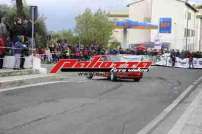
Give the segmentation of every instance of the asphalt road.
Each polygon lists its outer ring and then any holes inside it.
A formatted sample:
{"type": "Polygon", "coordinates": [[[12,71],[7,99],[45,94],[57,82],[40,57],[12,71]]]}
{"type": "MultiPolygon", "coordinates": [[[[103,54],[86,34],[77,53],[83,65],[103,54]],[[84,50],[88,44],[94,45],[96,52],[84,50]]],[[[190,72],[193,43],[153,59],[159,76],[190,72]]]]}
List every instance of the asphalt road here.
{"type": "Polygon", "coordinates": [[[112,82],[102,78],[96,78],[93,80],[86,80],[85,78],[77,77],[72,77],[65,83],[60,83],[14,90],[0,93],[0,134],[135,134],[155,117],[185,90],[191,83],[193,81],[202,75],[202,70],[196,70],[156,67],[151,69],[151,71],[145,74],[144,78],[138,83],[128,80],[112,82]]]}

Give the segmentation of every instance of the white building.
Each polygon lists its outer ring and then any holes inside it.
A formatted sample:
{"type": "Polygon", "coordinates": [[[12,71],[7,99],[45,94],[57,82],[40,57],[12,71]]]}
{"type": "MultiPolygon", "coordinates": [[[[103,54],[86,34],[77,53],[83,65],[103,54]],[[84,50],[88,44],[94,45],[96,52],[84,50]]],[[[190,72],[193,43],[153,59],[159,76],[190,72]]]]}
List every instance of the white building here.
{"type": "MultiPolygon", "coordinates": [[[[129,17],[128,10],[124,10],[126,11],[114,11],[110,12],[108,16],[111,21],[114,22],[123,20],[128,18],[129,17]]],[[[117,42],[122,43],[124,39],[122,38],[124,38],[123,35],[123,29],[114,29],[112,32],[112,34],[110,42],[117,42]]]]}
{"type": "Polygon", "coordinates": [[[128,32],[128,37],[127,44],[133,44],[147,42],[151,42],[149,41],[155,42],[157,39],[161,42],[165,42],[170,43],[170,48],[172,49],[187,50],[191,50],[196,51],[200,49],[200,38],[202,38],[199,31],[200,27],[200,20],[197,16],[197,10],[192,6],[184,0],[136,0],[132,3],[128,4],[129,10],[129,18],[142,22],[142,21],[147,22],[151,22],[154,24],[160,25],[158,30],[143,30],[129,29],[128,32]]]}
{"type": "Polygon", "coordinates": [[[202,51],[202,9],[199,9],[198,16],[197,14],[197,19],[199,19],[198,28],[198,37],[197,37],[199,41],[199,50],[202,51]]]}

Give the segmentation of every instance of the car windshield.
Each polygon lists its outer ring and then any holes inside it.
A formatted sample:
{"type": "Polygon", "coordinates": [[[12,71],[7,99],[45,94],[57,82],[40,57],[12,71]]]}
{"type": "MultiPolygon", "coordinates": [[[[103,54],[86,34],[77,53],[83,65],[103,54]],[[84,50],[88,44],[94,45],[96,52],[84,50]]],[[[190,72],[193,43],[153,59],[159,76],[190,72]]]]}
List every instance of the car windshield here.
{"type": "Polygon", "coordinates": [[[143,56],[139,56],[135,55],[136,56],[132,55],[111,55],[109,59],[114,62],[121,61],[125,62],[132,61],[141,61],[142,57],[143,56]]]}
{"type": "Polygon", "coordinates": [[[110,57],[109,55],[109,60],[113,62],[115,62],[122,61],[121,56],[117,55],[111,55],[110,57]]]}

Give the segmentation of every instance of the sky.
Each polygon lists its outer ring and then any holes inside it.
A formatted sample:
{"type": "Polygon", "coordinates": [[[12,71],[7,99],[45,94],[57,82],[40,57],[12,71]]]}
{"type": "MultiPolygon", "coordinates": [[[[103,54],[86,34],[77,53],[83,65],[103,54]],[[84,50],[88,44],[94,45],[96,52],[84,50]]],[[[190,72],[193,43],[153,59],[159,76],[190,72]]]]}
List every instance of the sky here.
{"type": "MultiPolygon", "coordinates": [[[[27,4],[30,5],[36,5],[38,6],[40,15],[45,17],[48,30],[51,31],[57,31],[65,29],[73,29],[75,25],[75,23],[74,18],[83,12],[86,8],[90,8],[91,10],[96,11],[97,9],[101,9],[106,11],[127,10],[127,9],[126,5],[135,0],[26,0],[27,4]]],[[[13,0],[0,0],[0,4],[11,4],[13,0]]],[[[202,3],[202,0],[190,0],[197,3],[202,3]]]]}

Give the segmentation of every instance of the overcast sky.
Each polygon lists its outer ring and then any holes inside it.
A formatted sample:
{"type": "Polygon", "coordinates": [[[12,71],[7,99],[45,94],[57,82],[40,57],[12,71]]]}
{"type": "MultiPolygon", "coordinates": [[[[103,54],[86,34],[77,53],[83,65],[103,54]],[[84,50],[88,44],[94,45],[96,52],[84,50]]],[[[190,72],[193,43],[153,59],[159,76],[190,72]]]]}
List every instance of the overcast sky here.
{"type": "MultiPolygon", "coordinates": [[[[114,10],[123,10],[127,9],[126,6],[129,3],[134,0],[26,0],[28,5],[37,5],[39,8],[40,15],[42,15],[46,17],[46,21],[48,30],[50,31],[54,31],[71,28],[71,29],[74,28],[75,23],[74,20],[75,16],[76,16],[81,13],[87,8],[89,8],[95,11],[96,10],[100,8],[107,11],[114,10]]],[[[0,0],[0,4],[10,4],[12,0],[0,0]]],[[[191,0],[193,1],[202,3],[202,0],[191,0]]]]}

